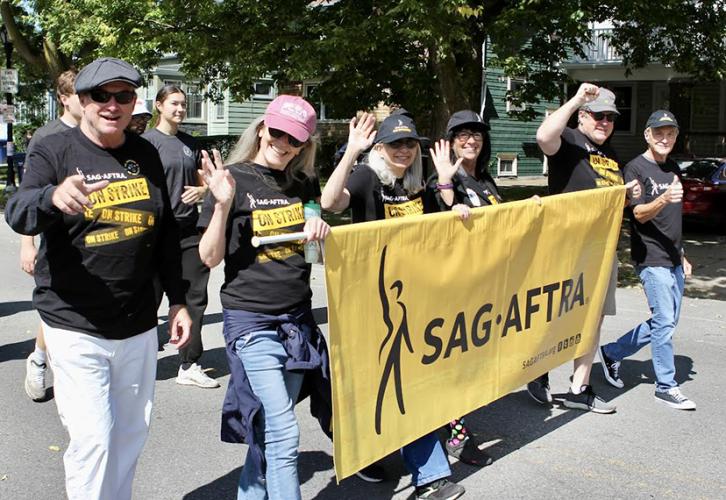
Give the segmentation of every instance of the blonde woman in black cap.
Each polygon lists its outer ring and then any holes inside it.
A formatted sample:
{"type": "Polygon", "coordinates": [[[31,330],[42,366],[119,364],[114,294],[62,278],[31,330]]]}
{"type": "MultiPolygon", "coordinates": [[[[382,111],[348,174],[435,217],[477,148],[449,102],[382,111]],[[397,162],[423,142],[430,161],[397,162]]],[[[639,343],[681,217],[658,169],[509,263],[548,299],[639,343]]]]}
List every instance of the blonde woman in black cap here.
{"type": "Polygon", "coordinates": [[[84,112],[79,126],[47,137],[31,149],[27,163],[32,164],[17,194],[7,203],[6,218],[13,229],[25,235],[43,234],[45,244],[40,248],[35,269],[34,305],[40,314],[54,378],[55,398],[61,420],[71,438],[64,457],[67,496],[72,500],[103,499],[130,500],[135,467],[148,435],[157,363],[156,302],[153,281],[157,273],[168,297],[171,342],[181,348],[188,340],[191,321],[184,304],[179,239],[168,197],[161,161],[153,146],[136,135],[125,133],[136,99],[135,89],[141,85],[141,76],[131,65],[116,58],[100,58],[81,70],[74,83],[84,112]]]}
{"type": "MultiPolygon", "coordinates": [[[[321,204],[324,209],[339,212],[351,206],[353,223],[424,214],[421,150],[418,136],[413,120],[407,115],[399,114],[390,116],[382,122],[376,134],[374,130],[375,120],[373,115],[365,113],[359,118],[350,121],[348,146],[342,159],[330,177],[322,193],[321,204]],[[359,154],[372,145],[367,162],[360,164],[351,172],[359,154]]],[[[464,487],[447,480],[451,473],[448,462],[435,431],[403,447],[401,452],[405,465],[411,471],[416,498],[439,499],[456,499],[465,493],[464,487]]],[[[383,475],[379,465],[373,464],[357,475],[365,480],[381,480],[383,475]]],[[[398,342],[391,342],[391,348],[401,349],[407,337],[405,323],[398,329],[403,335],[398,342]]],[[[393,359],[393,371],[397,353],[389,353],[389,365],[393,359]]]]}

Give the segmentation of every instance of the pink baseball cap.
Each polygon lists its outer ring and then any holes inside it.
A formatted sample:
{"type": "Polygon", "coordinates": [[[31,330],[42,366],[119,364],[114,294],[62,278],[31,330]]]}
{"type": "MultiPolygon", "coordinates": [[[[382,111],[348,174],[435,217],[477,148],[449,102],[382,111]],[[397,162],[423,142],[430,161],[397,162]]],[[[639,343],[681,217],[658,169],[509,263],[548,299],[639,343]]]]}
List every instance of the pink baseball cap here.
{"type": "Polygon", "coordinates": [[[285,132],[300,141],[305,142],[315,132],[316,126],[316,114],[314,109],[309,103],[299,96],[287,95],[280,95],[269,104],[264,115],[264,122],[267,127],[277,129],[285,132]]]}

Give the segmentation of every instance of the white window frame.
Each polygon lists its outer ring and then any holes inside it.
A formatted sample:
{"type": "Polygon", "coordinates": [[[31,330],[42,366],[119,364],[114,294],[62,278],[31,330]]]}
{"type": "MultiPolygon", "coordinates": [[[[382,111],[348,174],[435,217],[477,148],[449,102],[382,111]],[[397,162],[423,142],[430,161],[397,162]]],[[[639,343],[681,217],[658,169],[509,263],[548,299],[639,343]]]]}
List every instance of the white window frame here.
{"type": "Polygon", "coordinates": [[[264,100],[271,100],[275,98],[276,94],[276,89],[273,80],[258,80],[253,83],[253,93],[252,97],[255,99],[264,100]],[[268,93],[258,93],[256,86],[257,84],[261,84],[270,85],[268,93]]]}
{"type": "Polygon", "coordinates": [[[608,85],[611,89],[627,87],[631,87],[631,95],[630,112],[631,118],[628,130],[615,130],[615,133],[622,135],[628,135],[632,136],[635,135],[637,107],[637,85],[634,83],[617,83],[613,82],[608,85]]]}
{"type": "Polygon", "coordinates": [[[207,106],[206,104],[208,100],[204,98],[204,93],[198,82],[190,82],[174,79],[163,79],[162,85],[173,84],[181,87],[187,95],[187,115],[184,122],[195,123],[206,123],[207,113],[207,106]],[[201,104],[200,111],[201,116],[195,117],[190,116],[189,111],[191,108],[190,94],[201,97],[201,104]],[[191,93],[189,89],[191,87],[195,87],[198,92],[191,93]]]}
{"type": "Polygon", "coordinates": [[[497,153],[497,177],[517,177],[518,173],[518,155],[515,153],[497,153]],[[502,171],[502,162],[508,162],[511,161],[512,168],[511,171],[502,171]]]}
{"type": "MultiPolygon", "coordinates": [[[[522,103],[521,105],[517,106],[514,105],[508,95],[506,101],[506,112],[520,112],[526,110],[528,106],[528,103],[522,103]]],[[[513,89],[513,84],[516,85],[521,84],[526,82],[526,79],[507,77],[507,92],[511,92],[513,89]]]]}

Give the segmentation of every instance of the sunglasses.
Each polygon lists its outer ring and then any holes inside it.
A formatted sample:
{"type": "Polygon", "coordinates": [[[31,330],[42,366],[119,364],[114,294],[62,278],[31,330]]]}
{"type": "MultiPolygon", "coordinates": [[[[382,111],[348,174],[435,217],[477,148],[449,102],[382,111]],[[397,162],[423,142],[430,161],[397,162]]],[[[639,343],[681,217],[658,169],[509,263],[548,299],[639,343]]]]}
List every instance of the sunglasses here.
{"type": "Polygon", "coordinates": [[[461,130],[455,134],[455,138],[461,141],[465,142],[472,138],[476,141],[479,142],[483,141],[484,136],[482,132],[476,131],[476,132],[468,130],[461,130]]]}
{"type": "Polygon", "coordinates": [[[587,112],[592,116],[595,121],[602,121],[603,119],[609,122],[614,122],[617,117],[618,116],[614,113],[598,112],[593,112],[588,110],[587,112]]]}
{"type": "Polygon", "coordinates": [[[305,144],[305,141],[301,141],[297,139],[291,135],[281,130],[269,127],[268,126],[268,131],[271,137],[278,139],[282,138],[287,135],[287,142],[293,147],[299,148],[305,144]]]}
{"type": "Polygon", "coordinates": [[[94,89],[89,92],[92,101],[99,103],[108,103],[112,97],[114,98],[117,103],[123,105],[131,103],[136,95],[135,91],[128,91],[110,92],[99,89],[94,89]]]}
{"type": "Polygon", "coordinates": [[[387,145],[396,150],[405,147],[408,149],[414,149],[418,145],[418,141],[414,139],[403,139],[397,140],[387,144],[387,145]]]}

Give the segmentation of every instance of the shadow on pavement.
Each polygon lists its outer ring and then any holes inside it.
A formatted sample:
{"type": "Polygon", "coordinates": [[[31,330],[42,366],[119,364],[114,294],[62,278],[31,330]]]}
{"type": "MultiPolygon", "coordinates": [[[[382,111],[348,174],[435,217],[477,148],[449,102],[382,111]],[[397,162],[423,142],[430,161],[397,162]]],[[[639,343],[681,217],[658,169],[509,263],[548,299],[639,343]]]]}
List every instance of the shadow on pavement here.
{"type": "Polygon", "coordinates": [[[15,301],[11,302],[0,302],[0,317],[10,316],[19,312],[29,311],[34,309],[32,305],[32,301],[15,301]]]}
{"type": "Polygon", "coordinates": [[[27,358],[30,353],[35,349],[35,337],[27,340],[9,344],[0,345],[0,362],[23,359],[27,358]]]}

